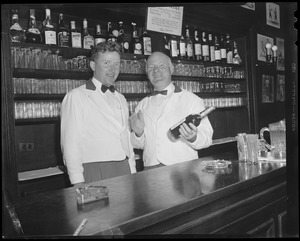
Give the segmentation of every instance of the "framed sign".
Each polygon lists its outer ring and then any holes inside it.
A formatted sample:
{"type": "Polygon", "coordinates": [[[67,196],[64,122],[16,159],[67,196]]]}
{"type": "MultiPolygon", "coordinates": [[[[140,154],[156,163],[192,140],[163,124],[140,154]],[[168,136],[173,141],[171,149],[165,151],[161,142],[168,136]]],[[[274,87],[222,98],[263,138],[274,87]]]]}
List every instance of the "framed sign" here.
{"type": "Polygon", "coordinates": [[[241,5],[241,7],[252,10],[254,11],[255,9],[255,2],[246,2],[245,4],[241,5]]]}
{"type": "MultiPolygon", "coordinates": [[[[257,58],[259,61],[263,61],[266,62],[266,43],[270,43],[273,47],[274,43],[274,42],[273,38],[259,34],[257,34],[257,58]]],[[[271,61],[269,62],[272,62],[272,58],[271,61]]]]}
{"type": "Polygon", "coordinates": [[[271,75],[264,75],[263,73],[262,78],[262,103],[273,103],[274,101],[274,77],[271,75]]]}
{"type": "Polygon", "coordinates": [[[284,57],[285,59],[284,54],[284,39],[280,38],[276,38],[276,44],[278,48],[277,51],[277,70],[285,71],[283,70],[285,70],[285,66],[284,61],[285,63],[284,57]]]}
{"type": "Polygon", "coordinates": [[[277,101],[285,101],[285,75],[278,74],[277,77],[277,82],[276,87],[277,91],[276,98],[277,101]]]}
{"type": "Polygon", "coordinates": [[[266,21],[267,25],[274,26],[272,27],[280,28],[280,9],[279,5],[273,3],[267,2],[266,5],[266,21]]]}
{"type": "Polygon", "coordinates": [[[183,8],[184,7],[148,7],[147,16],[147,30],[149,30],[167,34],[181,36],[182,30],[183,8]]]}

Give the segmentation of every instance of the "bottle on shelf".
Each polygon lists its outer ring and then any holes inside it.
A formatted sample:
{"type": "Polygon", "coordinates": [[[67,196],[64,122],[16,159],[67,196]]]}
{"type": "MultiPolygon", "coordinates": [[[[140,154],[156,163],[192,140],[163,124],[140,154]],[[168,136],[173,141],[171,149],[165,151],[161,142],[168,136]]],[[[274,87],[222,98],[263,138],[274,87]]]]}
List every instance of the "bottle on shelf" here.
{"type": "Polygon", "coordinates": [[[108,22],[107,24],[106,37],[106,41],[109,42],[115,42],[117,41],[117,37],[113,34],[112,23],[113,22],[108,22]]]}
{"type": "Polygon", "coordinates": [[[83,23],[82,40],[82,45],[84,49],[91,49],[91,47],[94,47],[94,37],[89,34],[88,27],[88,22],[86,18],[83,19],[83,23]]]}
{"type": "Polygon", "coordinates": [[[216,63],[220,63],[221,61],[221,50],[219,40],[217,35],[215,35],[215,39],[214,43],[215,49],[215,61],[216,63]]]}
{"type": "Polygon", "coordinates": [[[209,41],[210,57],[210,62],[215,62],[215,47],[213,39],[213,36],[210,32],[209,35],[209,41]]]}
{"type": "Polygon", "coordinates": [[[164,52],[167,56],[171,57],[170,54],[170,43],[168,39],[167,35],[165,35],[163,36],[164,44],[164,52]]]}
{"type": "Polygon", "coordinates": [[[77,30],[75,21],[72,21],[70,22],[71,26],[70,34],[71,40],[71,47],[76,48],[82,48],[82,39],[81,32],[77,30]]]}
{"type": "Polygon", "coordinates": [[[35,43],[40,44],[42,42],[42,38],[41,34],[39,30],[36,26],[35,9],[30,9],[28,29],[26,31],[26,42],[29,43],[35,43]]]}
{"type": "Polygon", "coordinates": [[[226,59],[227,64],[232,64],[233,62],[233,53],[230,41],[230,35],[228,34],[226,34],[226,45],[227,61],[226,59]]]}
{"type": "Polygon", "coordinates": [[[223,35],[221,35],[220,38],[220,45],[221,59],[221,63],[226,63],[227,58],[226,45],[225,39],[223,35]]]}
{"type": "Polygon", "coordinates": [[[194,34],[194,60],[198,61],[202,61],[202,48],[201,43],[199,39],[198,31],[195,27],[194,34]]]}
{"type": "Polygon", "coordinates": [[[102,34],[101,29],[101,25],[99,24],[97,24],[95,30],[94,46],[95,46],[99,43],[101,42],[105,42],[106,40],[105,36],[102,34]]]}
{"type": "Polygon", "coordinates": [[[146,28],[145,27],[141,36],[140,35],[140,40],[142,43],[143,56],[144,55],[151,55],[152,51],[152,46],[151,37],[148,33],[146,28]]]}
{"type": "Polygon", "coordinates": [[[208,40],[206,34],[206,33],[204,30],[202,33],[202,51],[203,61],[205,62],[209,62],[210,60],[210,53],[208,40]]]}
{"type": "Polygon", "coordinates": [[[187,60],[193,60],[194,58],[193,42],[190,36],[189,27],[190,26],[186,25],[186,38],[185,36],[186,40],[186,56],[187,60]]]}
{"type": "Polygon", "coordinates": [[[242,61],[238,53],[237,43],[238,42],[234,41],[234,45],[233,58],[233,64],[238,64],[239,66],[242,62],[242,61]]]}
{"type": "Polygon", "coordinates": [[[179,41],[179,58],[184,60],[185,59],[187,58],[186,53],[186,40],[184,36],[184,34],[182,34],[179,41]]]}
{"type": "Polygon", "coordinates": [[[13,42],[25,42],[26,37],[24,32],[20,24],[19,25],[19,20],[18,9],[12,9],[12,21],[10,29],[10,41],[13,42]]]}
{"type": "Polygon", "coordinates": [[[119,21],[118,33],[117,42],[120,46],[121,48],[121,52],[124,52],[124,38],[125,38],[124,34],[123,21],[119,21]]]}
{"type": "Polygon", "coordinates": [[[142,54],[142,44],[138,37],[138,35],[136,27],[136,23],[133,22],[131,23],[133,27],[131,42],[130,44],[131,48],[130,46],[130,52],[136,54],[142,54]]]}
{"type": "Polygon", "coordinates": [[[57,27],[57,42],[58,46],[63,47],[70,47],[70,35],[69,31],[64,22],[63,15],[63,13],[60,13],[59,16],[57,27]]]}
{"type": "Polygon", "coordinates": [[[43,43],[47,45],[57,45],[56,32],[54,25],[52,24],[51,17],[51,12],[49,8],[48,8],[46,9],[45,10],[45,20],[43,21],[42,34],[43,39],[43,43]]]}
{"type": "Polygon", "coordinates": [[[170,57],[174,59],[177,59],[178,57],[178,43],[177,38],[173,35],[172,34],[169,40],[170,52],[170,57]]]}
{"type": "Polygon", "coordinates": [[[175,141],[176,139],[180,138],[180,134],[179,129],[182,124],[185,123],[188,125],[191,123],[195,125],[195,126],[199,126],[201,120],[217,108],[214,106],[210,106],[210,107],[204,110],[198,114],[191,114],[186,117],[182,120],[171,127],[168,132],[168,136],[171,141],[175,141]]]}

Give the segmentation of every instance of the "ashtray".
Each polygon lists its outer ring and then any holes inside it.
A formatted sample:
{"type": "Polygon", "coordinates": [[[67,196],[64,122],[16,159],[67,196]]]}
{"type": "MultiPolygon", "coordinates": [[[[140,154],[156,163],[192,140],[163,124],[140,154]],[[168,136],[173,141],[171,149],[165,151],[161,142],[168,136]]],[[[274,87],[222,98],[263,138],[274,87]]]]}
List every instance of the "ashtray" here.
{"type": "Polygon", "coordinates": [[[208,161],[204,161],[202,162],[205,166],[207,169],[222,168],[227,168],[231,163],[231,161],[221,160],[217,159],[217,160],[208,161]]]}

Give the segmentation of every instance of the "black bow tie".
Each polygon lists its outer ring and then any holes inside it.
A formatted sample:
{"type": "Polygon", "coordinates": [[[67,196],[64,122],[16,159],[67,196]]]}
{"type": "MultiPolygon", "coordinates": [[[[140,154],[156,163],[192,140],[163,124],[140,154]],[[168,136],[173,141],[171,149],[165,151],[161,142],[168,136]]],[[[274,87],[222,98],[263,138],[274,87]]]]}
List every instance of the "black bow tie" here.
{"type": "Polygon", "coordinates": [[[101,89],[104,94],[107,90],[108,89],[112,92],[116,91],[115,90],[114,86],[112,86],[112,85],[108,87],[102,84],[101,89]]]}
{"type": "Polygon", "coordinates": [[[167,95],[168,90],[167,92],[167,90],[162,90],[164,91],[153,91],[150,95],[150,96],[154,96],[158,94],[167,95]]]}

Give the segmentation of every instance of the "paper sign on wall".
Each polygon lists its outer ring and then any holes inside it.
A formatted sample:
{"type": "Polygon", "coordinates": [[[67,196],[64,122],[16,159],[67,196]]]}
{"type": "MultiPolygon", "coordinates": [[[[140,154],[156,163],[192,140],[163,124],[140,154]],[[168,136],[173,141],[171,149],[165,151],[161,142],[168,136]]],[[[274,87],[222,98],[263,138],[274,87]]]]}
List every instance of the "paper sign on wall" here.
{"type": "Polygon", "coordinates": [[[182,28],[183,11],[183,7],[148,7],[147,18],[147,30],[149,30],[167,34],[181,36],[182,28]]]}

